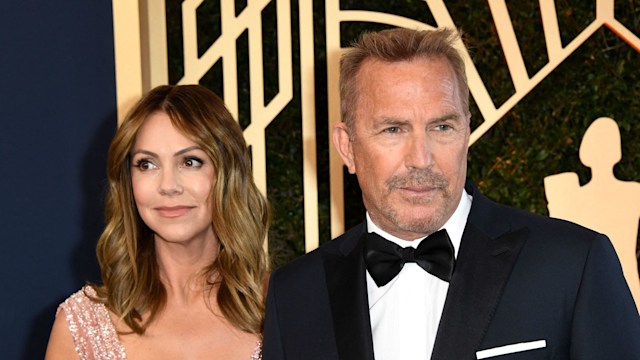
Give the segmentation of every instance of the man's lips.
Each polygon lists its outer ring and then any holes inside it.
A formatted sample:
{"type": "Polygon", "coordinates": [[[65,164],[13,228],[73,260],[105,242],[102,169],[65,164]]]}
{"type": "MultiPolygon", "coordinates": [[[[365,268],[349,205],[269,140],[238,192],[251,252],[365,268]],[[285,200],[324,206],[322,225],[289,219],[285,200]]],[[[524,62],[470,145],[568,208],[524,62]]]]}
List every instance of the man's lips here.
{"type": "Polygon", "coordinates": [[[424,194],[431,193],[439,189],[432,187],[415,187],[405,186],[403,187],[399,187],[398,189],[406,192],[418,194],[424,194]]]}
{"type": "Polygon", "coordinates": [[[183,215],[189,212],[193,207],[189,206],[161,206],[163,207],[159,207],[155,208],[159,215],[163,217],[172,218],[178,217],[183,215]]]}

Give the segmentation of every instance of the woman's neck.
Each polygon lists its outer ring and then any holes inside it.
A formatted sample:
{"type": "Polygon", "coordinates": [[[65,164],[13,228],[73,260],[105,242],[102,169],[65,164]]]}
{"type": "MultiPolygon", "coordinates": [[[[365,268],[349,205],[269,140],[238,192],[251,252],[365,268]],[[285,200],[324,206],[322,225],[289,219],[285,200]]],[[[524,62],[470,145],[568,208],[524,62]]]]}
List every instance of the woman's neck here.
{"type": "Polygon", "coordinates": [[[167,300],[173,302],[182,303],[186,304],[198,299],[202,299],[203,291],[209,291],[212,278],[216,274],[205,273],[204,270],[213,264],[218,255],[219,248],[217,239],[214,238],[210,241],[191,242],[179,243],[171,243],[163,241],[156,241],[156,256],[158,264],[160,278],[167,292],[167,300]]]}

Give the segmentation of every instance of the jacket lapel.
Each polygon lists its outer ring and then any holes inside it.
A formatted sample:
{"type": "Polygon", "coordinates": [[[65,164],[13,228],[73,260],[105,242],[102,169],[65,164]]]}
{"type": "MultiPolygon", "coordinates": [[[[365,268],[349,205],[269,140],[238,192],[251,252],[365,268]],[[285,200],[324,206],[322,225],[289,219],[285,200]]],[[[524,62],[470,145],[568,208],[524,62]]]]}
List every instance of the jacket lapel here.
{"type": "MultiPolygon", "coordinates": [[[[528,228],[512,229],[497,205],[486,198],[469,182],[466,190],[474,197],[471,211],[462,239],[433,350],[432,359],[443,360],[475,359],[475,354],[482,340],[512,269],[526,240],[528,228]]],[[[361,236],[367,231],[364,223],[345,234],[336,251],[326,252],[323,258],[338,354],[340,359],[356,360],[361,359],[374,360],[366,283],[366,272],[362,252],[363,242],[361,236]]]]}
{"type": "Polygon", "coordinates": [[[462,239],[439,327],[431,359],[473,359],[485,333],[519,253],[526,240],[528,229],[511,229],[503,214],[497,213],[497,206],[484,197],[474,188],[469,191],[474,197],[471,212],[462,239]]]}
{"type": "Polygon", "coordinates": [[[332,314],[336,343],[340,359],[356,360],[361,359],[373,360],[373,349],[366,283],[366,274],[362,251],[363,242],[361,238],[367,226],[363,224],[345,235],[346,239],[342,242],[338,252],[324,254],[324,265],[332,314]]]}

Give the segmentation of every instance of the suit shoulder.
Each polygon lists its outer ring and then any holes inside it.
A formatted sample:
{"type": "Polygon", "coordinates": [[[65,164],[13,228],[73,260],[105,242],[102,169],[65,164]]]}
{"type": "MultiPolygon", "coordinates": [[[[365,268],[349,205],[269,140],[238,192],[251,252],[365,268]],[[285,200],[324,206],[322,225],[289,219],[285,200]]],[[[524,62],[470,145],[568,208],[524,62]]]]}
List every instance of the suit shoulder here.
{"type": "Polygon", "coordinates": [[[479,194],[477,204],[475,199],[470,216],[470,221],[493,237],[498,237],[502,234],[511,232],[521,229],[526,229],[528,234],[528,242],[534,242],[542,246],[549,246],[549,249],[559,248],[588,250],[595,241],[609,240],[606,236],[582,226],[568,221],[537,214],[510,206],[497,203],[479,194]],[[475,210],[474,205],[479,205],[475,210]]]}
{"type": "Polygon", "coordinates": [[[513,214],[511,218],[514,224],[529,227],[534,232],[539,231],[545,233],[551,232],[558,236],[568,236],[582,238],[594,238],[601,234],[583,226],[566,220],[533,213],[524,210],[503,206],[506,208],[510,209],[513,214]]]}
{"type": "Polygon", "coordinates": [[[290,262],[281,266],[275,270],[272,274],[271,278],[285,278],[290,276],[290,274],[299,274],[310,271],[321,264],[320,248],[318,248],[293,260],[290,262]]]}
{"type": "Polygon", "coordinates": [[[508,221],[512,230],[515,229],[526,228],[528,233],[526,249],[536,249],[545,254],[549,258],[555,258],[554,254],[564,258],[564,262],[573,259],[579,261],[583,261],[594,248],[608,248],[612,247],[610,240],[606,235],[597,232],[575,223],[561,219],[550,217],[503,205],[499,205],[504,216],[508,221]]]}
{"type": "Polygon", "coordinates": [[[473,184],[467,184],[467,192],[473,195],[471,211],[469,215],[469,222],[473,223],[479,228],[483,229],[490,235],[495,237],[507,232],[513,231],[518,229],[527,228],[530,234],[551,239],[563,238],[584,240],[597,238],[603,235],[577,224],[564,220],[537,214],[507,205],[496,202],[482,194],[473,184]]]}
{"type": "Polygon", "coordinates": [[[307,281],[312,278],[324,277],[324,267],[323,262],[326,255],[343,254],[352,250],[356,243],[362,230],[362,224],[352,229],[332,240],[322,245],[318,248],[280,267],[272,273],[273,282],[307,281]]]}

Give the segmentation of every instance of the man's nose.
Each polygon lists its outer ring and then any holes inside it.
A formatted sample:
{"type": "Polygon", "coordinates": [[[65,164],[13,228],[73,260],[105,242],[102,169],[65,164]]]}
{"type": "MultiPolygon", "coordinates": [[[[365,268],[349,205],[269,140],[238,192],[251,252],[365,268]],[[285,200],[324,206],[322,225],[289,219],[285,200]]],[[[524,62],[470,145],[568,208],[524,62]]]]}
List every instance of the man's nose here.
{"type": "Polygon", "coordinates": [[[410,138],[406,148],[405,163],[408,168],[423,169],[427,168],[432,165],[432,156],[430,142],[427,135],[423,133],[414,133],[410,138]]]}

